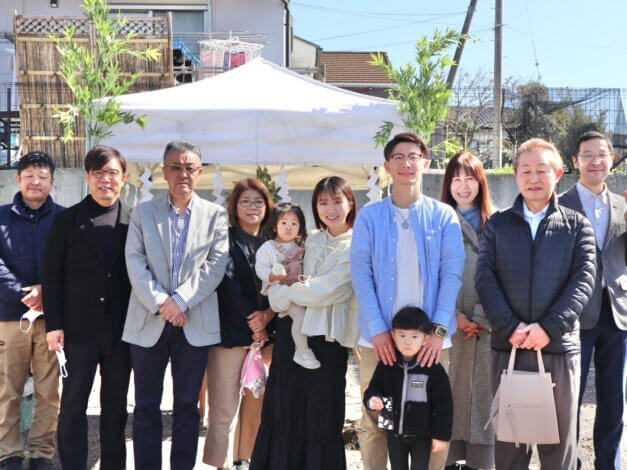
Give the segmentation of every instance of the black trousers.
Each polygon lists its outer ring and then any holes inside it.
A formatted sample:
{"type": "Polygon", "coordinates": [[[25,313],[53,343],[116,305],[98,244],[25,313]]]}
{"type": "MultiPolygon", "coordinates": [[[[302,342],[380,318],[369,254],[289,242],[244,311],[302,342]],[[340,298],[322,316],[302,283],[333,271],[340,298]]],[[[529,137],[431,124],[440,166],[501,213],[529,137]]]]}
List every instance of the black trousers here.
{"type": "Polygon", "coordinates": [[[58,425],[58,446],[60,459],[63,470],[87,470],[88,446],[88,438],[86,410],[97,367],[100,364],[101,378],[100,400],[101,404],[100,429],[101,470],[117,470],[124,469],[126,465],[126,454],[124,432],[127,419],[127,395],[131,369],[129,348],[128,344],[122,342],[119,335],[114,334],[109,315],[101,325],[93,330],[93,339],[89,344],[65,343],[68,377],[63,380],[63,387],[58,425]]]}
{"type": "Polygon", "coordinates": [[[428,470],[429,464],[429,460],[431,449],[431,439],[427,439],[414,437],[408,437],[396,436],[391,432],[387,432],[388,448],[389,458],[392,470],[428,470]],[[409,458],[411,455],[411,467],[409,464],[409,458]]]}

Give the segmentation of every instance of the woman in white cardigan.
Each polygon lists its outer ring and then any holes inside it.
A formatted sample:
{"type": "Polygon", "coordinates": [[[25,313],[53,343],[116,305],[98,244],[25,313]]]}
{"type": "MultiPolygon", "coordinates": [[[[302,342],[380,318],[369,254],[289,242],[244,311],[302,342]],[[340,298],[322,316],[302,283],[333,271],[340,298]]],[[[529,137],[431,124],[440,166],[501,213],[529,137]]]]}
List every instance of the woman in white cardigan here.
{"type": "Polygon", "coordinates": [[[349,255],[353,224],[357,210],[353,191],[345,180],[336,176],[323,179],[315,187],[312,203],[314,216],[318,230],[309,235],[305,246],[304,272],[308,282],[279,287],[283,290],[281,297],[286,309],[291,302],[306,307],[306,312],[302,330],[309,338],[309,345],[321,363],[321,368],[313,370],[304,369],[293,362],[294,345],[290,331],[292,320],[288,317],[277,320],[275,347],[262,413],[262,419],[250,466],[250,470],[342,470],[346,468],[342,431],[344,420],[344,396],[348,349],[357,345],[359,334],[357,322],[357,306],[351,284],[349,255]]]}

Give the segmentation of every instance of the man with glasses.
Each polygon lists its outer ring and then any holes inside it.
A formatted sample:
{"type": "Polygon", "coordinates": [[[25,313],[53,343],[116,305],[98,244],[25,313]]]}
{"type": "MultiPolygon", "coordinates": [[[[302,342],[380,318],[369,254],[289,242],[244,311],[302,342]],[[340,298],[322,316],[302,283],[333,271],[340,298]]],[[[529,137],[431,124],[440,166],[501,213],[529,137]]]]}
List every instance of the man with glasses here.
{"type": "Polygon", "coordinates": [[[40,317],[42,310],[40,269],[43,261],[46,239],[55,215],[63,209],[49,195],[54,185],[54,163],[50,156],[40,152],[30,152],[19,160],[17,170],[17,181],[19,189],[11,204],[0,207],[0,421],[2,428],[0,435],[0,469],[21,469],[24,458],[24,447],[20,430],[20,407],[24,385],[32,369],[36,399],[33,419],[28,438],[31,469],[54,469],[53,459],[55,452],[54,436],[56,429],[59,404],[58,385],[58,368],[54,353],[48,350],[44,320],[40,317]]]}
{"type": "MultiPolygon", "coordinates": [[[[448,349],[452,345],[450,337],[456,330],[455,302],[461,285],[465,257],[460,224],[453,208],[421,194],[422,173],[429,167],[429,149],[421,138],[411,133],[403,133],[395,136],[384,148],[385,166],[393,181],[392,196],[380,202],[367,206],[360,211],[354,226],[351,251],[352,282],[359,305],[359,319],[362,336],[360,343],[360,377],[362,396],[367,388],[378,362],[392,365],[398,360],[390,332],[392,319],[396,312],[407,306],[419,307],[427,313],[435,328],[418,353],[417,360],[425,367],[440,363],[448,370],[448,349]]],[[[377,427],[377,416],[362,405],[362,430],[359,437],[365,470],[384,470],[387,466],[387,445],[385,432],[377,427]]],[[[431,454],[429,469],[443,469],[446,462],[447,450],[431,454]]]]}
{"type": "Polygon", "coordinates": [[[135,469],[161,469],[162,421],[160,407],[166,365],[171,361],[174,400],[170,465],[173,470],[190,470],[194,468],[199,432],[198,398],[208,358],[209,346],[220,342],[220,329],[216,288],[223,278],[228,260],[228,232],[226,211],[221,207],[198,197],[194,192],[202,172],[200,148],[184,140],[167,143],[164,153],[164,176],[169,188],[168,193],[137,206],[132,214],[126,248],[126,258],[132,289],[123,339],[130,344],[135,387],[135,409],[133,423],[133,437],[135,469]]]}
{"type": "Polygon", "coordinates": [[[87,153],[84,163],[86,179],[90,194],[80,202],[56,216],[48,238],[42,277],[43,301],[49,349],[66,354],[68,376],[64,378],[57,436],[59,455],[63,469],[87,469],[88,445],[86,408],[98,365],[101,381],[100,398],[101,414],[100,421],[101,468],[115,470],[125,468],[126,462],[124,431],[127,419],[127,396],[130,374],[129,346],[120,340],[129,299],[130,289],[124,258],[124,245],[128,228],[130,209],[120,202],[120,194],[126,180],[126,161],[116,149],[106,146],[96,146],[87,153]]]}
{"type": "Polygon", "coordinates": [[[626,251],[627,239],[625,217],[627,206],[622,196],[609,191],[605,182],[610,173],[614,157],[612,144],[608,137],[598,132],[586,132],[577,140],[576,153],[572,158],[574,166],[579,170],[580,180],[560,197],[560,204],[575,210],[586,216],[594,228],[597,252],[597,271],[595,287],[591,298],[580,316],[581,334],[581,381],[579,395],[579,408],[581,406],[591,360],[594,352],[596,399],[596,413],[593,438],[595,453],[595,469],[621,469],[620,445],[623,428],[623,415],[625,399],[625,373],[627,353],[627,284],[626,251]]]}

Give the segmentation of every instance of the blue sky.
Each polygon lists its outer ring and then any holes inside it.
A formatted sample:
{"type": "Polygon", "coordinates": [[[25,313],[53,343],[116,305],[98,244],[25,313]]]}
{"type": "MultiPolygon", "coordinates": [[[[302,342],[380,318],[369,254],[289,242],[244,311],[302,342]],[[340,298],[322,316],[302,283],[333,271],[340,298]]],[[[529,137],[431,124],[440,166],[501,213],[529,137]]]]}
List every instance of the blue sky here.
{"type": "MultiPolygon", "coordinates": [[[[503,75],[526,79],[536,79],[539,73],[544,84],[557,87],[627,87],[627,42],[624,35],[627,28],[627,0],[504,0],[504,46],[503,75]]],[[[432,33],[435,28],[443,29],[449,26],[461,31],[469,0],[389,0],[385,2],[370,0],[292,0],[295,34],[320,45],[324,50],[369,51],[386,51],[395,66],[413,59],[413,47],[418,36],[432,33]]],[[[472,38],[481,39],[479,43],[467,43],[461,63],[462,70],[472,73],[483,69],[491,79],[493,70],[493,46],[494,0],[479,0],[471,31],[472,38]]]]}

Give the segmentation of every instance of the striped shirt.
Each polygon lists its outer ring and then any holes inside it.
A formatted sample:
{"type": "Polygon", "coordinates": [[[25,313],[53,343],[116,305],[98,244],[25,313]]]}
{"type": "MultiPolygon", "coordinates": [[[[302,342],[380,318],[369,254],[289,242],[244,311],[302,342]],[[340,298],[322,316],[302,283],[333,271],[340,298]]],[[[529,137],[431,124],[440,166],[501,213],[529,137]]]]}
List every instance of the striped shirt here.
{"type": "Polygon", "coordinates": [[[172,298],[177,304],[183,312],[187,311],[188,307],[182,298],[175,291],[179,284],[179,280],[180,268],[185,255],[184,252],[186,240],[188,232],[191,213],[191,208],[193,201],[193,196],[183,214],[178,214],[172,203],[170,196],[168,194],[168,199],[170,210],[169,215],[171,239],[172,265],[172,291],[174,292],[172,298]]]}

